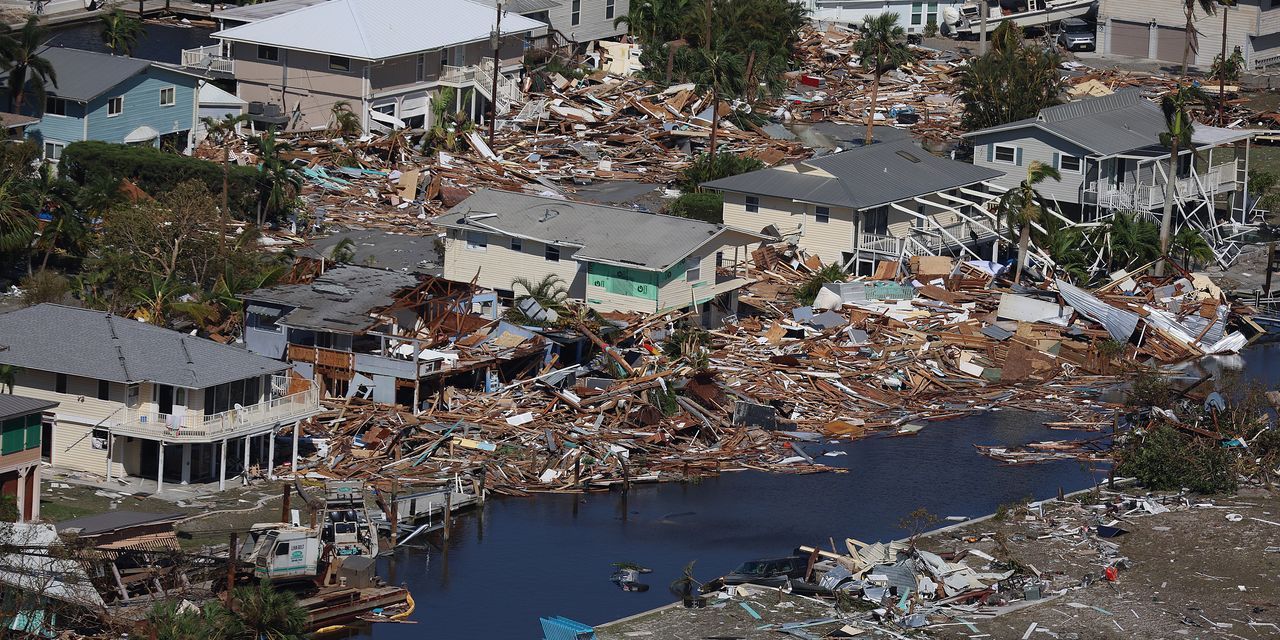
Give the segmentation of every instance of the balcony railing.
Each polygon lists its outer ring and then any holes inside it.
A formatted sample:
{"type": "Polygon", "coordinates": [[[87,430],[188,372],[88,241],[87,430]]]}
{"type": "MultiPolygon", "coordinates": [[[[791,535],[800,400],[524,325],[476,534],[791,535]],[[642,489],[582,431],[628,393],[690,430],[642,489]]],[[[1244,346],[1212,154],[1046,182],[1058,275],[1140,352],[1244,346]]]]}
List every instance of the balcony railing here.
{"type": "Polygon", "coordinates": [[[498,78],[498,94],[496,99],[491,95],[494,69],[492,60],[486,59],[477,65],[465,66],[455,66],[447,65],[442,68],[438,81],[443,84],[458,86],[472,86],[482,95],[488,99],[494,100],[500,115],[508,113],[513,103],[521,99],[522,94],[516,82],[499,73],[498,78]]]}
{"type": "MultiPolygon", "coordinates": [[[[271,425],[303,419],[319,411],[319,390],[313,381],[305,381],[306,389],[300,392],[284,394],[266,401],[209,415],[198,412],[189,412],[181,416],[127,409],[122,422],[112,427],[113,434],[163,440],[168,443],[209,442],[224,438],[241,436],[271,425]]],[[[292,381],[282,376],[276,376],[273,388],[287,388],[292,381]]]]}
{"type": "Polygon", "coordinates": [[[234,74],[234,60],[223,54],[222,45],[210,45],[194,49],[185,50],[181,51],[181,63],[184,67],[204,69],[229,74],[234,74]]]}

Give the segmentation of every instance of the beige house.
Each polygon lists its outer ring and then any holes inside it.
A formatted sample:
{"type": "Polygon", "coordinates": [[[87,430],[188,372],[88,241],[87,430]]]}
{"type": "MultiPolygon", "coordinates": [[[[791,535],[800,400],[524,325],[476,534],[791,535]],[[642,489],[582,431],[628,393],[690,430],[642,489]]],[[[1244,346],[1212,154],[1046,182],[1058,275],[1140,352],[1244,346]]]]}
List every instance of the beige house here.
{"type": "Polygon", "coordinates": [[[549,274],[558,277],[568,289],[570,299],[584,301],[595,310],[652,313],[695,306],[707,324],[736,311],[736,290],[749,282],[738,269],[750,258],[745,246],[762,241],[763,236],[726,226],[622,208],[485,188],[434,221],[448,232],[445,241],[444,278],[461,282],[476,282],[479,286],[497,291],[508,302],[522,292],[513,283],[520,277],[536,283],[549,274]]]}
{"type": "Polygon", "coordinates": [[[995,224],[985,206],[1006,189],[992,185],[1005,172],[931,156],[908,139],[874,144],[789,165],[765,169],[708,182],[701,186],[724,193],[723,218],[725,224],[788,239],[827,264],[838,264],[857,273],[870,273],[877,261],[911,255],[957,254],[986,259],[996,238],[995,224]]]}
{"type": "Polygon", "coordinates": [[[221,489],[228,477],[255,465],[270,470],[276,453],[274,434],[295,424],[320,410],[317,389],[311,381],[291,379],[284,374],[290,365],[233,347],[102,312],[50,304],[43,304],[0,315],[0,364],[18,366],[13,392],[22,396],[58,403],[46,437],[41,438],[42,455],[54,468],[90,474],[109,480],[129,476],[156,481],[156,492],[162,491],[165,483],[218,482],[221,489]]]}
{"type": "MultiPolygon", "coordinates": [[[[1181,64],[1187,41],[1186,32],[1185,2],[1181,0],[1100,0],[1098,17],[1098,50],[1104,54],[1123,55],[1181,64]]],[[[1280,62],[1280,3],[1275,0],[1238,0],[1237,6],[1227,8],[1218,2],[1216,15],[1208,15],[1195,4],[1194,25],[1198,33],[1191,36],[1195,47],[1188,57],[1188,64],[1207,70],[1216,56],[1221,54],[1224,11],[1226,19],[1228,56],[1237,45],[1244,55],[1247,69],[1260,69],[1280,62]]]]}
{"type": "Polygon", "coordinates": [[[249,102],[249,112],[255,123],[291,129],[323,128],[331,123],[333,104],[345,101],[361,117],[365,129],[430,126],[431,106],[445,86],[455,89],[450,111],[468,111],[475,120],[483,120],[493,101],[500,116],[508,112],[521,93],[514,75],[520,71],[526,38],[545,32],[546,24],[512,12],[502,16],[496,97],[494,93],[493,32],[497,15],[493,7],[469,0],[332,0],[317,3],[285,1],[282,14],[268,10],[275,2],[224,11],[216,15],[225,24],[239,23],[212,34],[223,44],[182,53],[185,66],[229,73],[236,80],[238,97],[249,102]]]}

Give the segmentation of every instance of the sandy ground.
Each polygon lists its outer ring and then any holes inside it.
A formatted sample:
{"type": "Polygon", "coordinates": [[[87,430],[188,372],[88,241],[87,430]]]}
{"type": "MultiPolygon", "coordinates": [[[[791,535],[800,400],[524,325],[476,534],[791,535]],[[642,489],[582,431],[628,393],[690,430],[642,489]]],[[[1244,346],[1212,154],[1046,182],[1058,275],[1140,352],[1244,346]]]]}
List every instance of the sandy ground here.
{"type": "MultiPolygon", "coordinates": [[[[1046,517],[1019,511],[1000,521],[991,520],[958,530],[925,545],[941,551],[977,548],[1001,560],[1033,566],[1056,588],[1068,591],[1040,604],[989,620],[971,620],[984,637],[960,625],[929,633],[937,638],[1127,638],[1280,638],[1280,546],[1280,494],[1250,488],[1235,496],[1212,499],[1189,497],[1190,505],[1168,513],[1123,517],[1117,525],[1131,532],[1109,540],[1118,546],[1109,558],[1100,553],[1096,536],[1064,531],[1087,524],[1095,514],[1108,521],[1115,517],[1083,505],[1050,507],[1046,517]],[[1125,558],[1116,583],[1101,578],[1107,564],[1125,558]],[[979,543],[964,541],[982,533],[979,543]]],[[[982,561],[972,555],[966,562],[973,566],[982,561]]]]}

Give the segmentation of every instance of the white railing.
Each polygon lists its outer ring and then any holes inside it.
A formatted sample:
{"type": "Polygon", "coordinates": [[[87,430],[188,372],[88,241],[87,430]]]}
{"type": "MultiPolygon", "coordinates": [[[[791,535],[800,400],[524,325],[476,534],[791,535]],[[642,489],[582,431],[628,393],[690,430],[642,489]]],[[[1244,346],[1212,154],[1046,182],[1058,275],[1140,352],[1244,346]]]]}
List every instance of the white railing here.
{"type": "Polygon", "coordinates": [[[181,64],[185,67],[204,69],[231,74],[234,74],[234,61],[223,54],[222,45],[210,45],[194,49],[185,50],[181,51],[181,64]]]}
{"type": "Polygon", "coordinates": [[[194,412],[180,416],[126,409],[122,422],[112,427],[113,434],[163,440],[170,443],[193,442],[208,442],[229,437],[237,437],[274,424],[303,419],[319,411],[319,391],[314,382],[307,381],[308,387],[305,391],[281,396],[267,401],[210,415],[194,412]]]}
{"type": "Polygon", "coordinates": [[[901,250],[902,239],[892,236],[869,233],[861,233],[859,236],[859,249],[866,251],[895,255],[899,254],[901,250]]]}
{"type": "Polygon", "coordinates": [[[510,112],[512,105],[523,97],[517,83],[498,72],[498,97],[492,96],[494,73],[494,66],[492,60],[486,59],[479,64],[464,67],[447,65],[443,67],[438,81],[444,84],[461,86],[471,85],[487,99],[494,101],[499,115],[504,115],[510,112]]]}

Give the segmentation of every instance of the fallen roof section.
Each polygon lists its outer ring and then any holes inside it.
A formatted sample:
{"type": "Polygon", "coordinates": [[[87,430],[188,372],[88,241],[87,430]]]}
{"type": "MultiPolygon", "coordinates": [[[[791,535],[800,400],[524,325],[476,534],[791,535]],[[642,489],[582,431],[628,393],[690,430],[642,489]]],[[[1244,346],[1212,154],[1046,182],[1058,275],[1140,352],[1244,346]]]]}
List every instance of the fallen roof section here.
{"type": "Polygon", "coordinates": [[[351,333],[361,333],[380,323],[371,313],[392,305],[404,294],[422,284],[418,276],[378,268],[355,265],[343,265],[328,270],[309,284],[290,284],[255,290],[244,295],[244,300],[267,302],[292,307],[277,321],[291,327],[351,333]]]}

